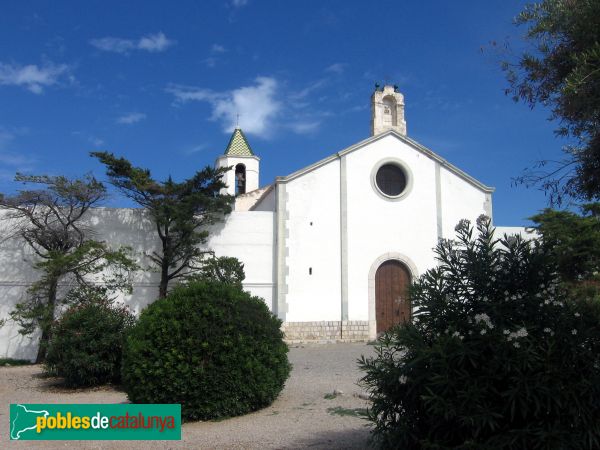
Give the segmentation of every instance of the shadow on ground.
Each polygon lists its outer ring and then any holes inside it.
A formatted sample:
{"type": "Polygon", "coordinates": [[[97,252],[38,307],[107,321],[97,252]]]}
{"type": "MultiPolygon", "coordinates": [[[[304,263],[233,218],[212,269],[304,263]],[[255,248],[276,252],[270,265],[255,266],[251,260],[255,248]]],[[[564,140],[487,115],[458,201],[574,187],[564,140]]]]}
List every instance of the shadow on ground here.
{"type": "Polygon", "coordinates": [[[282,448],[289,449],[304,449],[308,448],[313,449],[366,449],[371,448],[369,438],[370,438],[369,429],[366,425],[363,430],[357,429],[351,429],[339,431],[323,432],[317,433],[309,438],[303,438],[288,444],[282,448]]]}

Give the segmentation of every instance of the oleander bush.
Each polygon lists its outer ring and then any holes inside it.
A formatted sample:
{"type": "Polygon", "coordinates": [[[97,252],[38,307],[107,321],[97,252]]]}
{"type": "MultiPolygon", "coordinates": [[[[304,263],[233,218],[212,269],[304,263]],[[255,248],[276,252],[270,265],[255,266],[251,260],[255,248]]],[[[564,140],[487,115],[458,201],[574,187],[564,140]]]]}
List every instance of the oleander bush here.
{"type": "Polygon", "coordinates": [[[187,420],[206,420],[241,415],[268,406],[282,390],[290,371],[287,355],[288,350],[280,330],[281,322],[268,309],[264,301],[245,292],[238,286],[226,283],[199,281],[177,287],[166,298],[157,300],[146,308],[128,337],[123,364],[123,383],[130,400],[136,403],[181,403],[182,417],[187,420]]]}
{"type": "Polygon", "coordinates": [[[122,351],[126,333],[135,322],[135,318],[126,307],[115,305],[108,301],[96,300],[71,306],[53,326],[45,364],[45,368],[48,373],[64,378],[65,384],[70,387],[93,386],[108,383],[120,383],[122,351]]]}
{"type": "Polygon", "coordinates": [[[569,297],[557,278],[556,269],[542,245],[515,236],[496,239],[489,219],[481,216],[475,229],[465,220],[457,226],[457,241],[441,241],[436,250],[439,266],[426,272],[410,289],[414,311],[412,323],[394,328],[378,340],[375,356],[359,360],[364,376],[361,381],[373,398],[368,418],[374,423],[373,440],[380,448],[441,449],[591,449],[600,447],[600,341],[598,303],[569,297]]]}

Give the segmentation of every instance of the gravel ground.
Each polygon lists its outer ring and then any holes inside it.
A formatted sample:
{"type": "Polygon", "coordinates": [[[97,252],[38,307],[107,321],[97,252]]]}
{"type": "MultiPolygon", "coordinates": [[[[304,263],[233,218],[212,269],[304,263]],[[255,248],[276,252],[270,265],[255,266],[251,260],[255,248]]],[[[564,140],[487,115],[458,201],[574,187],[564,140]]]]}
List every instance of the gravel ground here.
{"type": "Polygon", "coordinates": [[[41,366],[28,366],[0,368],[0,400],[3,406],[0,413],[0,446],[18,449],[62,448],[97,449],[248,449],[261,448],[361,449],[368,446],[369,429],[367,421],[355,415],[368,406],[367,402],[358,397],[362,390],[355,384],[360,376],[356,363],[361,354],[371,354],[372,348],[364,344],[325,344],[294,347],[290,349],[289,357],[293,370],[280,397],[269,407],[248,415],[216,422],[199,422],[185,423],[182,427],[182,441],[44,441],[8,442],[9,418],[9,403],[117,403],[128,402],[125,394],[111,387],[83,390],[68,390],[57,385],[57,379],[41,377],[41,366]],[[326,394],[331,394],[335,390],[342,391],[342,395],[325,399],[326,394]]]}

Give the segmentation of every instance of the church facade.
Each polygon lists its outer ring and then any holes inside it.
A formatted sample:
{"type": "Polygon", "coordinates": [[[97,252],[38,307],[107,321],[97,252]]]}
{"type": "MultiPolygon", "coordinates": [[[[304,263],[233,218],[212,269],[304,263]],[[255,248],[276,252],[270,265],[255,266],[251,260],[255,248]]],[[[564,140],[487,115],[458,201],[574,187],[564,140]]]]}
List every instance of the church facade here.
{"type": "MultiPolygon", "coordinates": [[[[475,179],[407,136],[403,96],[392,85],[375,89],[371,101],[371,136],[322,160],[289,175],[277,177],[272,184],[259,188],[259,160],[240,129],[236,129],[224,154],[217,159],[217,167],[233,167],[227,175],[228,193],[236,195],[236,205],[230,221],[232,225],[238,217],[247,216],[248,231],[268,230],[266,238],[272,245],[246,255],[236,254],[234,247],[226,254],[243,259],[248,275],[248,289],[265,298],[274,313],[283,320],[288,340],[370,339],[393,325],[411,318],[411,308],[407,298],[407,289],[411,281],[436,264],[432,250],[440,238],[454,238],[456,223],[465,218],[473,221],[482,214],[492,217],[492,188],[475,179]],[[262,266],[273,270],[261,274],[263,280],[253,280],[255,269],[262,266]]],[[[223,242],[217,237],[212,243],[217,250],[223,242]]],[[[240,243],[239,249],[255,243],[240,243]]]]}
{"type": "MultiPolygon", "coordinates": [[[[218,256],[234,256],[243,262],[246,275],[243,288],[263,298],[273,313],[283,321],[283,327],[288,341],[337,340],[369,340],[394,324],[409,320],[412,310],[406,294],[410,282],[436,264],[433,249],[440,238],[454,238],[456,224],[462,219],[474,220],[482,214],[492,217],[492,188],[475,179],[430,150],[407,136],[403,97],[392,85],[375,89],[371,101],[371,135],[364,140],[286,176],[277,177],[270,185],[260,186],[260,157],[255,154],[241,129],[235,129],[224,153],[216,159],[216,167],[231,167],[225,176],[226,192],[236,196],[234,211],[211,229],[207,246],[218,256]]],[[[160,247],[152,222],[142,209],[98,208],[90,213],[90,223],[98,239],[132,248],[141,266],[149,265],[144,256],[160,247]]],[[[0,243],[0,319],[5,319],[39,275],[32,270],[33,255],[21,241],[9,239],[0,243]]],[[[0,331],[0,357],[33,358],[37,350],[37,340],[19,336],[17,325],[8,322],[0,331]]],[[[158,274],[141,270],[133,278],[133,294],[121,298],[137,313],[157,297],[158,274]]],[[[521,233],[522,227],[496,229],[500,233],[521,233]]]]}

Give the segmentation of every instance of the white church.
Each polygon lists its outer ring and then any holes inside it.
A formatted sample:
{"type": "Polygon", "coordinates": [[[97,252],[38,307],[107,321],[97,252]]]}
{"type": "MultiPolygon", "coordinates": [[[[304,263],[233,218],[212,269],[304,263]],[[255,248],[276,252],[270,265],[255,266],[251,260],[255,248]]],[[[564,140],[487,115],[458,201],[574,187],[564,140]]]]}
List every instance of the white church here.
{"type": "MultiPolygon", "coordinates": [[[[456,224],[463,218],[473,221],[482,214],[492,217],[492,188],[478,181],[422,145],[407,136],[403,96],[393,85],[375,89],[371,99],[371,136],[322,160],[286,176],[277,177],[272,184],[260,188],[259,176],[260,160],[253,152],[241,129],[235,129],[224,155],[217,158],[217,167],[233,167],[227,174],[228,193],[236,196],[235,210],[220,236],[214,237],[210,245],[224,254],[239,257],[245,264],[247,275],[246,288],[265,299],[274,313],[283,320],[288,340],[306,340],[369,339],[393,325],[410,318],[411,308],[406,295],[409,282],[436,264],[432,250],[440,238],[454,238],[456,224]]],[[[504,227],[500,232],[518,233],[524,229],[504,227]]]]}
{"type": "MultiPolygon", "coordinates": [[[[235,209],[223,223],[214,226],[207,246],[219,256],[234,256],[244,263],[246,275],[244,289],[263,298],[269,307],[284,323],[283,328],[289,341],[326,341],[371,339],[394,324],[410,319],[411,310],[406,291],[410,282],[435,265],[433,249],[440,238],[454,238],[456,224],[462,219],[474,220],[482,214],[492,217],[492,188],[482,183],[407,136],[403,96],[394,86],[376,87],[371,99],[371,135],[366,139],[286,176],[279,176],[271,184],[260,186],[260,157],[255,154],[241,129],[236,128],[224,153],[216,159],[216,167],[233,167],[226,175],[227,193],[236,195],[235,209]]],[[[132,246],[140,260],[157,245],[151,222],[140,209],[100,208],[94,211],[92,221],[99,229],[99,239],[132,246]]],[[[15,261],[10,270],[0,269],[0,294],[5,299],[0,307],[0,319],[5,318],[26,288],[38,276],[25,264],[27,248],[10,241],[0,248],[0,261],[15,261]]],[[[0,357],[35,357],[35,344],[17,334],[17,328],[6,325],[0,329],[0,357]]],[[[134,293],[122,299],[137,312],[156,298],[158,281],[153,274],[143,273],[134,280],[134,293]]],[[[499,232],[520,233],[524,228],[504,227],[499,232]]]]}

